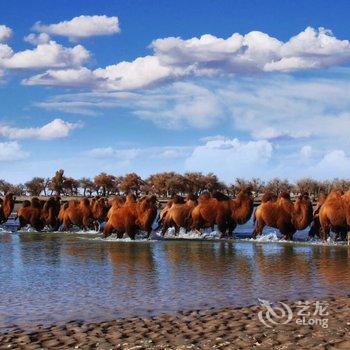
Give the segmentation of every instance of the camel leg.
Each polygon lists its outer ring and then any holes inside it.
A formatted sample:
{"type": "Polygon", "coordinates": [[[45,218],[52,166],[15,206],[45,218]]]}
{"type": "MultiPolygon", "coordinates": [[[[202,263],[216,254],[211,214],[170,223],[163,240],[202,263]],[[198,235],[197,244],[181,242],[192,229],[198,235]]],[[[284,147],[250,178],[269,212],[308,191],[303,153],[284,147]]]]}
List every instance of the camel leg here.
{"type": "Polygon", "coordinates": [[[261,221],[256,221],[256,224],[252,234],[252,238],[255,239],[256,239],[257,235],[261,235],[265,226],[265,222],[261,221]]]}
{"type": "Polygon", "coordinates": [[[219,223],[218,221],[218,229],[220,233],[220,239],[225,238],[227,227],[226,223],[224,221],[220,221],[219,223]]]}
{"type": "Polygon", "coordinates": [[[126,232],[128,236],[129,236],[131,240],[135,240],[135,238],[136,234],[135,229],[134,229],[131,227],[127,227],[126,232]]]}
{"type": "Polygon", "coordinates": [[[330,232],[330,226],[328,225],[323,225],[321,232],[321,240],[325,242],[326,242],[330,232]]]}
{"type": "Polygon", "coordinates": [[[228,237],[231,238],[235,238],[234,231],[237,226],[237,223],[233,221],[230,221],[228,229],[228,237]]]}
{"type": "Polygon", "coordinates": [[[168,220],[164,220],[164,222],[162,226],[162,230],[161,233],[164,238],[165,234],[169,228],[169,224],[168,220]]]}
{"type": "Polygon", "coordinates": [[[106,222],[108,223],[106,224],[103,232],[103,237],[106,238],[111,235],[111,232],[112,234],[114,228],[113,227],[110,223],[106,222]]]}
{"type": "Polygon", "coordinates": [[[347,234],[347,245],[350,246],[350,230],[347,234]]]}

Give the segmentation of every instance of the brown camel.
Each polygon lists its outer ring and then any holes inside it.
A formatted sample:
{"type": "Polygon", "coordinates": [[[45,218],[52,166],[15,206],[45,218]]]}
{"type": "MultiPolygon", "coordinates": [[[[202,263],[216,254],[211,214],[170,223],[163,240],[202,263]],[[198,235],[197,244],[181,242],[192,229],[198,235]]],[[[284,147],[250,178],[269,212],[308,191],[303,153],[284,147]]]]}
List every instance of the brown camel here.
{"type": "Polygon", "coordinates": [[[94,226],[96,231],[98,231],[101,223],[107,220],[107,214],[111,206],[109,205],[107,200],[106,198],[97,196],[97,197],[93,198],[91,202],[91,209],[94,221],[94,226]]]}
{"type": "Polygon", "coordinates": [[[200,228],[212,227],[213,230],[215,224],[217,225],[220,233],[220,239],[224,236],[229,226],[231,214],[230,199],[226,196],[220,193],[216,193],[213,197],[208,193],[204,193],[199,196],[198,201],[198,205],[192,210],[191,217],[192,223],[190,228],[200,233],[200,228]]]}
{"type": "Polygon", "coordinates": [[[15,198],[13,193],[10,193],[6,194],[4,199],[2,200],[0,197],[0,224],[1,224],[5,223],[12,212],[15,204],[15,198]]]}
{"type": "Polygon", "coordinates": [[[29,225],[36,230],[40,231],[44,228],[45,224],[42,218],[42,202],[36,197],[32,197],[31,201],[27,200],[23,201],[22,207],[19,210],[17,215],[19,219],[19,230],[27,225],[29,225]]]}
{"type": "Polygon", "coordinates": [[[162,235],[164,236],[169,227],[175,226],[175,233],[176,235],[181,227],[182,227],[188,230],[191,224],[191,215],[193,210],[198,204],[196,195],[188,195],[184,201],[182,197],[176,197],[168,202],[166,206],[163,210],[161,214],[162,226],[162,235]]]}
{"type": "Polygon", "coordinates": [[[230,201],[230,205],[231,215],[229,229],[229,236],[232,236],[233,232],[237,225],[242,225],[249,221],[253,212],[254,208],[254,200],[251,193],[250,189],[243,189],[238,193],[237,197],[230,201]]]}
{"type": "Polygon", "coordinates": [[[284,193],[278,196],[278,198],[268,193],[264,195],[262,202],[257,208],[255,212],[254,219],[256,224],[253,233],[253,239],[259,234],[262,234],[263,229],[266,225],[275,228],[279,229],[285,240],[286,239],[292,239],[294,234],[297,230],[303,230],[309,226],[312,221],[312,205],[308,195],[304,194],[299,196],[294,204],[292,202],[288,193],[284,193]]]}
{"type": "Polygon", "coordinates": [[[341,236],[344,240],[349,229],[350,223],[350,191],[344,192],[337,190],[333,190],[327,197],[324,202],[321,206],[319,210],[319,214],[320,236],[323,241],[326,241],[328,237],[331,230],[336,233],[336,237],[341,236]]]}
{"type": "Polygon", "coordinates": [[[59,215],[60,210],[61,206],[60,202],[61,198],[58,196],[54,196],[56,197],[51,197],[46,201],[44,203],[43,208],[42,206],[41,218],[44,224],[44,225],[49,227],[53,230],[58,230],[60,224],[59,215]]]}
{"type": "Polygon", "coordinates": [[[208,227],[212,227],[216,224],[220,233],[220,238],[225,236],[227,229],[229,236],[231,236],[237,224],[242,224],[249,220],[253,210],[253,201],[251,197],[251,193],[249,189],[244,189],[238,194],[236,198],[231,200],[229,197],[219,192],[214,193],[212,197],[207,193],[201,195],[198,200],[198,205],[193,209],[191,217],[192,217],[192,224],[191,228],[198,231],[201,228],[208,227]]]}
{"type": "Polygon", "coordinates": [[[76,200],[72,200],[64,204],[59,213],[59,218],[63,223],[63,229],[68,231],[73,224],[85,230],[92,228],[93,218],[90,202],[88,198],[84,198],[79,201],[76,200]]]}
{"type": "Polygon", "coordinates": [[[321,193],[318,198],[317,202],[316,207],[313,212],[313,219],[309,232],[309,237],[311,238],[316,237],[314,236],[320,237],[320,225],[319,214],[321,206],[323,205],[327,197],[328,196],[324,193],[321,193]]]}
{"type": "Polygon", "coordinates": [[[117,232],[117,237],[122,238],[125,232],[131,239],[135,239],[135,236],[138,230],[146,231],[148,236],[149,236],[152,230],[152,224],[157,214],[156,196],[146,196],[142,198],[137,202],[134,196],[129,194],[124,204],[121,200],[116,199],[112,202],[112,206],[108,213],[108,220],[104,230],[104,237],[108,237],[113,232],[117,232]]]}

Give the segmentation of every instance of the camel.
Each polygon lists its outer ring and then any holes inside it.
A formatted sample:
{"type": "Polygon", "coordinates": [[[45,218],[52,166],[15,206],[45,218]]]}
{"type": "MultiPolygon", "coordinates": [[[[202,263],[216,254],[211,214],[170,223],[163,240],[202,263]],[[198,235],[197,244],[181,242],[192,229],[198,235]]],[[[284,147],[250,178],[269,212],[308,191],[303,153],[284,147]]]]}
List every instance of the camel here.
{"type": "Polygon", "coordinates": [[[134,196],[129,194],[124,203],[120,200],[116,199],[112,202],[112,206],[107,215],[108,219],[107,223],[104,229],[104,238],[108,237],[113,231],[117,232],[117,237],[122,238],[125,232],[131,239],[135,239],[135,236],[138,230],[142,230],[147,232],[148,238],[152,230],[152,224],[157,215],[156,196],[144,196],[137,202],[134,196]]]}
{"type": "Polygon", "coordinates": [[[188,195],[184,201],[182,197],[176,197],[172,200],[168,201],[166,207],[162,210],[161,214],[162,226],[162,235],[164,236],[169,227],[175,226],[175,233],[176,235],[181,227],[185,228],[186,230],[190,228],[191,220],[191,214],[193,210],[197,205],[197,197],[194,195],[188,195]]]}
{"type": "Polygon", "coordinates": [[[59,218],[63,223],[63,230],[69,230],[72,225],[76,225],[84,230],[87,230],[92,227],[93,220],[93,216],[89,199],[87,198],[82,198],[80,201],[72,200],[64,204],[59,213],[59,218]]]}
{"type": "MultiPolygon", "coordinates": [[[[340,236],[345,240],[350,224],[350,190],[344,193],[338,190],[332,190],[326,198],[323,203],[320,207],[318,216],[319,218],[320,236],[323,241],[326,241],[328,237],[331,229],[336,235],[336,237],[340,236]]],[[[349,234],[348,236],[348,244],[349,242],[349,234]]]]}
{"type": "Polygon", "coordinates": [[[227,230],[230,237],[232,235],[234,230],[238,224],[242,224],[248,221],[253,211],[253,201],[251,197],[251,193],[249,189],[244,189],[239,193],[235,199],[231,199],[227,196],[219,192],[214,193],[211,197],[207,192],[201,195],[198,200],[198,206],[195,207],[192,212],[192,224],[191,228],[197,231],[201,228],[208,227],[212,227],[216,224],[220,233],[220,238],[223,238],[227,230]]]}
{"type": "Polygon", "coordinates": [[[19,224],[18,230],[19,230],[27,225],[29,225],[36,230],[40,231],[44,228],[45,224],[42,218],[42,211],[43,203],[36,197],[32,197],[31,201],[27,200],[23,201],[22,206],[19,210],[17,216],[19,220],[20,226],[19,224]]]}
{"type": "Polygon", "coordinates": [[[15,204],[15,198],[13,193],[10,193],[6,194],[4,199],[3,201],[0,197],[0,224],[1,224],[5,223],[12,212],[15,204]]]}
{"type": "Polygon", "coordinates": [[[58,196],[54,196],[56,197],[51,197],[46,201],[45,201],[43,206],[42,209],[41,218],[44,224],[44,225],[49,227],[53,230],[58,230],[60,223],[58,216],[59,216],[60,208],[61,207],[60,202],[61,198],[58,196]]]}
{"type": "Polygon", "coordinates": [[[288,193],[283,193],[277,197],[269,193],[268,193],[263,196],[262,203],[257,208],[254,215],[255,227],[253,233],[253,239],[259,234],[262,234],[263,229],[266,225],[275,228],[279,229],[284,239],[292,240],[294,233],[298,230],[303,230],[307,228],[312,221],[312,204],[307,194],[299,195],[294,204],[293,204],[288,193]]]}
{"type": "Polygon", "coordinates": [[[238,193],[237,197],[233,199],[230,203],[231,215],[229,229],[229,236],[232,236],[233,232],[237,225],[242,225],[249,221],[253,212],[254,208],[254,200],[252,197],[250,189],[244,189],[238,193]]]}
{"type": "Polygon", "coordinates": [[[318,198],[317,202],[316,207],[313,212],[313,220],[308,234],[310,238],[316,237],[314,236],[320,237],[320,225],[319,214],[321,206],[323,205],[327,197],[328,196],[324,193],[321,193],[318,198]]]}
{"type": "Polygon", "coordinates": [[[96,231],[99,231],[101,223],[105,222],[107,218],[107,214],[109,210],[110,206],[105,198],[97,196],[97,197],[93,198],[91,202],[91,209],[94,221],[93,223],[96,231]]]}

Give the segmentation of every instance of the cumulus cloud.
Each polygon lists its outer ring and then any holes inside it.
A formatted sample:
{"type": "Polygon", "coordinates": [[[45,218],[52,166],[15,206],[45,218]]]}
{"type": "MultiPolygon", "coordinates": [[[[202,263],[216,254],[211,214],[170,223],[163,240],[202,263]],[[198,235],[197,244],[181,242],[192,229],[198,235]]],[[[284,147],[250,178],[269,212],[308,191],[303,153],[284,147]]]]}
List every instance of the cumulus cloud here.
{"type": "Polygon", "coordinates": [[[27,79],[24,79],[22,83],[25,85],[43,85],[50,86],[73,87],[79,87],[83,85],[87,88],[90,87],[92,88],[97,87],[99,82],[90,70],[84,67],[75,69],[55,70],[49,70],[44,73],[38,74],[27,79]]]}
{"type": "Polygon", "coordinates": [[[264,176],[270,159],[273,153],[273,147],[271,143],[265,140],[243,142],[237,139],[224,138],[226,139],[216,139],[210,140],[201,145],[197,146],[193,151],[191,155],[186,159],[185,164],[188,170],[195,170],[205,172],[213,172],[226,181],[232,182],[236,177],[241,177],[248,178],[256,176],[264,176]]]}
{"type": "MultiPolygon", "coordinates": [[[[259,31],[253,31],[245,35],[235,33],[227,39],[207,34],[198,38],[184,39],[177,37],[171,37],[154,40],[150,46],[153,51],[153,55],[139,57],[132,61],[125,61],[90,71],[88,87],[95,81],[94,88],[113,91],[139,89],[146,88],[189,77],[211,77],[220,75],[235,74],[248,75],[254,73],[277,72],[287,72],[308,69],[322,68],[345,63],[350,60],[350,42],[346,40],[339,40],[330,31],[323,28],[316,29],[309,27],[286,42],[279,41],[279,40],[259,31]]],[[[50,72],[28,79],[32,84],[62,85],[60,77],[50,72]]],[[[72,78],[72,86],[85,87],[86,81],[83,77],[80,82],[76,78],[72,78]]],[[[65,85],[69,85],[69,80],[65,80],[65,85]]]]}
{"type": "Polygon", "coordinates": [[[112,35],[120,32],[119,22],[118,17],[110,17],[103,15],[96,15],[92,16],[86,15],[81,15],[70,20],[48,25],[38,22],[33,26],[33,30],[42,33],[46,33],[52,35],[65,36],[73,40],[83,39],[94,36],[112,35]]]}
{"type": "Polygon", "coordinates": [[[35,49],[21,51],[14,53],[7,48],[0,49],[0,67],[12,69],[28,69],[51,68],[78,67],[88,60],[90,56],[88,51],[83,46],[79,45],[69,48],[64,47],[54,41],[50,41],[49,43],[39,44],[35,49]],[[5,54],[2,53],[3,50],[5,54]]]}
{"type": "Polygon", "coordinates": [[[340,40],[333,36],[332,32],[323,28],[316,29],[309,27],[305,30],[284,43],[264,33],[257,31],[253,31],[245,35],[237,33],[226,39],[216,37],[212,35],[204,35],[199,38],[184,40],[180,38],[168,38],[155,40],[151,45],[155,53],[165,65],[178,66],[184,66],[195,65],[194,72],[200,75],[214,74],[222,72],[231,73],[261,72],[268,71],[286,71],[324,67],[344,63],[350,59],[350,44],[348,40],[340,40]]]}
{"type": "Polygon", "coordinates": [[[50,42],[50,36],[46,33],[40,33],[38,34],[32,33],[24,37],[24,41],[29,43],[33,45],[46,44],[50,42]]]}
{"type": "Polygon", "coordinates": [[[0,136],[2,136],[11,139],[32,139],[34,138],[44,140],[48,140],[62,138],[67,137],[71,131],[81,126],[81,123],[71,123],[64,121],[61,119],[56,118],[50,122],[40,127],[23,128],[13,127],[6,125],[0,125],[0,136]]]}
{"type": "Polygon", "coordinates": [[[12,29],[8,27],[5,25],[0,25],[0,43],[2,42],[6,42],[12,35],[12,29]]]}
{"type": "Polygon", "coordinates": [[[11,141],[13,142],[0,142],[0,161],[11,161],[23,159],[28,157],[29,155],[27,152],[23,151],[20,145],[20,144],[15,141],[11,141]]]}
{"type": "Polygon", "coordinates": [[[329,178],[327,179],[336,178],[348,178],[350,171],[350,157],[346,155],[345,151],[337,149],[339,150],[333,150],[326,153],[318,163],[310,167],[307,171],[310,175],[316,178],[324,178],[322,179],[329,178]]]}

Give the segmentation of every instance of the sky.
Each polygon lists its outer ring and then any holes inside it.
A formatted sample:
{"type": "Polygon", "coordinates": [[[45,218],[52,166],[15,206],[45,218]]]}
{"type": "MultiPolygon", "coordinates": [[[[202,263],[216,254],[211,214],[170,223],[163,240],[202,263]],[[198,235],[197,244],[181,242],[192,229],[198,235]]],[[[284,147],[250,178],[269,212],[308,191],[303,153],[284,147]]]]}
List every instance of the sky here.
{"type": "Polygon", "coordinates": [[[92,177],[101,172],[117,175],[134,172],[146,177],[153,173],[164,171],[216,173],[222,181],[233,183],[236,177],[270,179],[278,176],[292,181],[304,177],[312,177],[317,179],[348,178],[350,171],[350,29],[348,25],[349,1],[243,1],[233,0],[170,1],[54,0],[0,1],[0,178],[13,183],[25,182],[35,176],[49,177],[62,167],[68,177],[92,177]]]}

